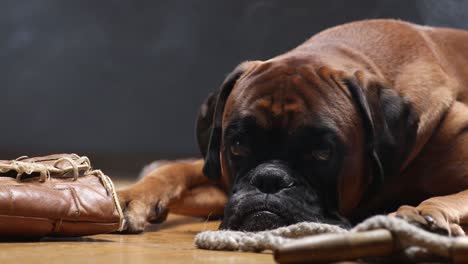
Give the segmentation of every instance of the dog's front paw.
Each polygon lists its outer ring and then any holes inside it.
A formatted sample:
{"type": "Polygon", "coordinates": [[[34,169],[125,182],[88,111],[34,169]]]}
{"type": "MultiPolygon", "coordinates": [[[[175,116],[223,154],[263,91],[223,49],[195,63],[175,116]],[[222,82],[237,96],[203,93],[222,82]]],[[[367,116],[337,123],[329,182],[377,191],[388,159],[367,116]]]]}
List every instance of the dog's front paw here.
{"type": "Polygon", "coordinates": [[[156,196],[154,192],[148,192],[130,187],[129,189],[123,190],[117,192],[118,198],[124,214],[124,226],[121,232],[126,233],[134,234],[143,232],[149,222],[156,223],[163,222],[166,218],[168,213],[167,206],[168,202],[156,196]]]}
{"type": "Polygon", "coordinates": [[[461,226],[448,220],[448,218],[444,212],[440,209],[436,207],[426,206],[420,206],[416,207],[410,206],[401,206],[397,211],[391,214],[392,215],[403,219],[415,225],[432,232],[444,235],[455,236],[462,236],[466,234],[461,227],[461,226]]]}

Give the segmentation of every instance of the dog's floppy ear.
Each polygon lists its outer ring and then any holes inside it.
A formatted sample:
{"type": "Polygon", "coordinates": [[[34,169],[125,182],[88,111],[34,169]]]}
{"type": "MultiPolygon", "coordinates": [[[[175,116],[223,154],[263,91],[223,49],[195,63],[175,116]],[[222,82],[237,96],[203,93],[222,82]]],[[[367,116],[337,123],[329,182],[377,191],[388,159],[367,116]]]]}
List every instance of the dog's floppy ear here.
{"type": "Polygon", "coordinates": [[[212,126],[213,118],[216,102],[220,88],[215,91],[210,93],[203,103],[200,107],[197,117],[196,126],[196,134],[198,146],[201,153],[205,159],[208,148],[211,131],[212,126]]]}
{"type": "Polygon", "coordinates": [[[361,113],[366,133],[369,153],[373,162],[373,179],[371,189],[377,190],[378,186],[382,184],[386,177],[391,177],[399,173],[413,146],[416,137],[417,127],[419,120],[413,109],[411,104],[405,97],[398,94],[395,90],[387,88],[381,83],[377,81],[370,81],[364,89],[357,79],[353,78],[344,81],[350,92],[361,113]]]}
{"type": "Polygon", "coordinates": [[[203,171],[204,174],[211,179],[215,180],[219,178],[221,173],[221,167],[219,154],[222,134],[222,130],[221,126],[222,122],[222,116],[224,111],[224,107],[227,99],[236,82],[243,73],[254,63],[247,61],[239,65],[227,76],[222,84],[215,92],[211,93],[202,105],[199,112],[197,120],[196,129],[197,139],[199,148],[205,160],[203,171]]]}

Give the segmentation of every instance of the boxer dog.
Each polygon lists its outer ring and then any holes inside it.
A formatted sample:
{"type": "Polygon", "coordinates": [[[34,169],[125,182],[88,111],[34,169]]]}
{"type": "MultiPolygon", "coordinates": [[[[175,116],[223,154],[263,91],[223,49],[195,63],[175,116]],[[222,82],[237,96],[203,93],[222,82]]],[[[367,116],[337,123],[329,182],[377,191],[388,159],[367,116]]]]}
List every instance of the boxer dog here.
{"type": "Polygon", "coordinates": [[[258,231],[305,221],[316,221],[347,226],[375,214],[392,214],[430,230],[454,236],[464,235],[463,225],[468,222],[468,32],[454,29],[429,27],[393,20],[367,20],[342,25],[318,33],[297,48],[266,61],[247,61],[236,67],[227,77],[221,87],[211,94],[201,108],[197,122],[197,140],[204,159],[172,161],[152,169],[137,183],[118,193],[125,212],[127,232],[141,232],[148,222],[163,220],[167,212],[203,217],[216,216],[222,217],[221,229],[258,231]]]}

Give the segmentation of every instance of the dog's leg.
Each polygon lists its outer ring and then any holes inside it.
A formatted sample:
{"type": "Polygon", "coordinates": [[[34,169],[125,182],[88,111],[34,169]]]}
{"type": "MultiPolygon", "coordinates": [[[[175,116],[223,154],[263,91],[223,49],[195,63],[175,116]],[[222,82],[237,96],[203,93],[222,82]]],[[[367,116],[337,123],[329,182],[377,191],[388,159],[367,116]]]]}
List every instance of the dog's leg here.
{"type": "Polygon", "coordinates": [[[447,234],[453,236],[457,236],[466,235],[462,227],[462,226],[468,224],[468,190],[466,190],[456,194],[444,196],[434,197],[424,201],[416,207],[408,206],[401,206],[396,212],[392,214],[424,228],[438,233],[447,234]]]}
{"type": "Polygon", "coordinates": [[[118,191],[118,196],[124,212],[126,223],[125,232],[134,233],[142,232],[149,221],[163,220],[169,209],[179,213],[197,216],[209,216],[210,213],[215,214],[222,212],[223,203],[227,200],[226,194],[206,177],[202,174],[203,160],[182,160],[180,161],[168,162],[150,171],[140,180],[136,183],[125,189],[118,191]],[[204,195],[205,190],[213,196],[207,197],[208,193],[204,195]]]}
{"type": "Polygon", "coordinates": [[[201,217],[212,217],[214,218],[222,216],[224,211],[224,207],[228,200],[227,194],[218,187],[212,184],[203,184],[185,192],[180,199],[174,201],[169,204],[169,211],[173,213],[177,214],[201,217]]]}
{"type": "Polygon", "coordinates": [[[462,103],[456,102],[451,108],[440,127],[436,133],[424,148],[419,158],[415,160],[413,164],[408,167],[408,171],[402,176],[407,177],[418,177],[418,183],[415,187],[432,196],[415,207],[409,206],[402,206],[394,214],[407,220],[418,224],[431,230],[438,231],[456,236],[465,234],[460,225],[468,224],[468,107],[462,103]]]}

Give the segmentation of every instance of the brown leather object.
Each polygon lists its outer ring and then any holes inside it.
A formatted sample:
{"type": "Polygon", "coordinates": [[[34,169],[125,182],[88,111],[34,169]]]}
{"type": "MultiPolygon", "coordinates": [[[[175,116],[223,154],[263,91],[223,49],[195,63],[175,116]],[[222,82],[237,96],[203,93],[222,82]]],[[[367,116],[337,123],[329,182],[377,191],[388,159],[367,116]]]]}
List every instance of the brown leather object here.
{"type": "Polygon", "coordinates": [[[123,219],[122,213],[112,181],[99,170],[92,170],[88,157],[81,157],[75,154],[57,154],[48,156],[31,158],[22,157],[12,161],[0,160],[0,238],[9,237],[75,236],[80,236],[111,232],[120,230],[123,219]]]}

